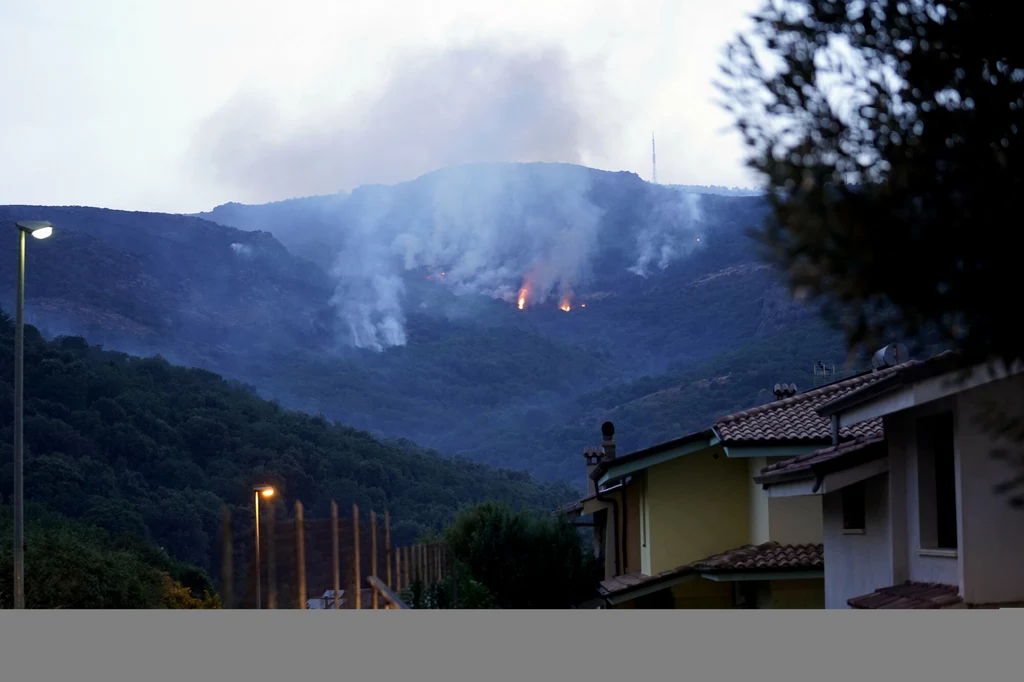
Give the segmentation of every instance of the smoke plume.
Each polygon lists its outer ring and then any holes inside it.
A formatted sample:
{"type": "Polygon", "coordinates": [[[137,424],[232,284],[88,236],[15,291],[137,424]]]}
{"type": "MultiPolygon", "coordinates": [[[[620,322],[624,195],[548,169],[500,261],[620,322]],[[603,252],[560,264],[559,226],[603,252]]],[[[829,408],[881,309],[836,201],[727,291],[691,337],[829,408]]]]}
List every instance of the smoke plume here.
{"type": "Polygon", "coordinates": [[[205,121],[197,136],[194,155],[216,181],[230,188],[236,198],[256,202],[334,192],[370,183],[392,183],[408,180],[438,168],[479,161],[540,161],[581,162],[585,153],[601,151],[610,112],[615,109],[602,85],[599,64],[577,70],[562,49],[519,48],[488,44],[455,47],[440,51],[407,54],[398,60],[381,92],[355,99],[345,108],[328,107],[287,123],[275,103],[249,91],[240,93],[205,121]]]}
{"type": "MultiPolygon", "coordinates": [[[[418,268],[437,273],[456,294],[482,294],[516,303],[522,294],[525,308],[556,298],[564,304],[590,275],[589,264],[599,242],[603,213],[591,198],[593,172],[574,164],[599,151],[616,108],[601,88],[600,68],[576,69],[560,49],[508,49],[491,45],[462,47],[401,58],[380,93],[350,109],[322,112],[290,125],[283,123],[273,103],[251,95],[239,95],[207,121],[196,144],[216,179],[253,201],[332,193],[358,185],[352,194],[332,196],[331,213],[337,212],[338,255],[331,271],[337,286],[331,302],[349,329],[353,346],[378,350],[407,343],[403,302],[406,273],[418,268]],[[388,188],[366,184],[403,182],[428,173],[417,182],[388,188]],[[539,162],[564,162],[532,165],[487,162],[539,162]]],[[[636,273],[645,274],[651,265],[663,266],[688,250],[698,206],[682,197],[644,226],[621,226],[638,230],[636,273]]]]}

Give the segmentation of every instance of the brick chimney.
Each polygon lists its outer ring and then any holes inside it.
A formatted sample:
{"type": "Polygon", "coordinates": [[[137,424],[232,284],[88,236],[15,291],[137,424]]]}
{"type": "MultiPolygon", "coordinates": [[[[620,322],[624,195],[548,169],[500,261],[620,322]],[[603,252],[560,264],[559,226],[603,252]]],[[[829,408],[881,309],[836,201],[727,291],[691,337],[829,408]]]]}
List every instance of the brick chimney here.
{"type": "Polygon", "coordinates": [[[587,496],[592,496],[597,493],[596,482],[590,477],[600,462],[602,455],[600,448],[594,447],[586,447],[583,454],[586,460],[587,486],[587,496]]]}

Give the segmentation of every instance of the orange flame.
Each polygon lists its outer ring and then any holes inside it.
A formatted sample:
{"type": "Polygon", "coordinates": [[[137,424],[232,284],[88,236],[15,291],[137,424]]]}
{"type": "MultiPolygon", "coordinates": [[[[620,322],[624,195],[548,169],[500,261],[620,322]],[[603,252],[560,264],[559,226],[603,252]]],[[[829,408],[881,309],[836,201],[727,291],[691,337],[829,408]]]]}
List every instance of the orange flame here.
{"type": "Polygon", "coordinates": [[[571,309],[570,303],[564,302],[559,306],[562,311],[569,312],[571,309]]]}
{"type": "Polygon", "coordinates": [[[573,295],[571,291],[564,294],[561,299],[559,304],[559,308],[563,311],[568,312],[571,310],[571,303],[573,295]]]}
{"type": "Polygon", "coordinates": [[[528,291],[525,287],[520,290],[518,301],[518,307],[521,311],[525,308],[527,293],[528,295],[528,291]]]}

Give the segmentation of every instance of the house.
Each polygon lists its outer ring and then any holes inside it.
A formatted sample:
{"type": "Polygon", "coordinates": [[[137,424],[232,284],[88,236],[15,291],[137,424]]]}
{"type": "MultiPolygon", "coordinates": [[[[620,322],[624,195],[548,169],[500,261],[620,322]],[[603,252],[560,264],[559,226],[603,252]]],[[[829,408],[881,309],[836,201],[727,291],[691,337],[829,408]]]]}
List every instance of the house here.
{"type": "Polygon", "coordinates": [[[863,425],[882,423],[883,429],[793,459],[769,464],[755,478],[772,500],[818,498],[823,508],[825,571],[826,608],[968,608],[1024,605],[1024,536],[1021,532],[1022,514],[996,493],[998,485],[1021,475],[993,454],[1010,446],[991,428],[998,415],[1024,419],[1024,376],[1020,362],[1009,367],[999,362],[971,366],[949,352],[922,362],[910,362],[876,373],[879,378],[818,407],[818,415],[831,421],[834,430],[863,431],[863,425]]]}
{"type": "Polygon", "coordinates": [[[885,374],[867,373],[798,394],[794,387],[780,387],[773,402],[718,419],[712,428],[616,458],[613,425],[602,425],[603,446],[586,450],[589,495],[561,511],[574,516],[592,516],[596,553],[604,559],[605,577],[598,593],[606,606],[632,608],[818,608],[824,607],[822,502],[816,497],[771,497],[753,479],[764,467],[814,453],[832,443],[833,434],[843,443],[881,434],[881,421],[870,420],[833,431],[831,421],[816,412],[823,405],[882,379],[885,374]]]}

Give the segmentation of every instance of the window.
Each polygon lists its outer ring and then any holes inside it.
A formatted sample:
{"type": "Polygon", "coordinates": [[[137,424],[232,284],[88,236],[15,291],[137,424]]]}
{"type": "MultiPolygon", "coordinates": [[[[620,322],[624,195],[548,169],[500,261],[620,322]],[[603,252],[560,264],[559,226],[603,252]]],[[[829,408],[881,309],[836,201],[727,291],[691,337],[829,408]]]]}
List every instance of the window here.
{"type": "Polygon", "coordinates": [[[850,533],[864,533],[866,526],[865,485],[861,482],[846,487],[841,490],[843,531],[850,533]]]}
{"type": "Polygon", "coordinates": [[[921,418],[917,425],[917,444],[921,545],[921,549],[957,550],[958,544],[956,482],[954,449],[954,421],[951,411],[937,415],[921,418]]]}

